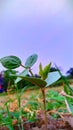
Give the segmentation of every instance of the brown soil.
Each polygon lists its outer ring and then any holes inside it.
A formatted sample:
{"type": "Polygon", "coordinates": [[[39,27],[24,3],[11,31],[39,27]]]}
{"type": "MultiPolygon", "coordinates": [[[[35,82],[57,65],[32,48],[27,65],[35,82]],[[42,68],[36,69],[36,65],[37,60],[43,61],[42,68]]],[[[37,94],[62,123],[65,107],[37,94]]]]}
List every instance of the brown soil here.
{"type": "MultiPolygon", "coordinates": [[[[73,124],[71,124],[73,121],[73,116],[69,115],[62,115],[63,118],[53,119],[48,113],[47,115],[47,130],[73,130],[73,124]]],[[[38,120],[34,123],[35,122],[29,123],[26,118],[23,118],[24,128],[24,130],[46,130],[45,125],[44,119],[44,115],[43,111],[40,111],[37,116],[38,120]]],[[[14,129],[14,130],[22,130],[21,125],[20,123],[20,129],[19,129],[17,125],[17,121],[13,121],[14,129]]],[[[3,128],[1,125],[0,130],[10,130],[8,128],[4,126],[3,128]]]]}

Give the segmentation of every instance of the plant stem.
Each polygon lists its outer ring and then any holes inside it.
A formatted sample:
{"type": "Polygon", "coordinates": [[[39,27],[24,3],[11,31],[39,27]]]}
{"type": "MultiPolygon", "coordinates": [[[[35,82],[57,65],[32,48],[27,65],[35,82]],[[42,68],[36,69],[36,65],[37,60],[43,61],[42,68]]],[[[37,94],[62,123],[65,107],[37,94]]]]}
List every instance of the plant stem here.
{"type": "Polygon", "coordinates": [[[29,68],[29,71],[32,77],[34,77],[34,75],[32,71],[31,72],[31,68],[29,68]]]}
{"type": "Polygon", "coordinates": [[[21,96],[19,95],[17,95],[18,102],[19,110],[20,117],[21,123],[21,130],[24,130],[24,125],[23,121],[22,116],[21,103],[21,96]]]}
{"type": "Polygon", "coordinates": [[[21,64],[21,68],[22,67],[29,70],[30,73],[33,78],[34,76],[34,75],[32,71],[31,72],[31,68],[28,68],[21,64]]]}
{"type": "Polygon", "coordinates": [[[45,88],[42,88],[41,91],[42,91],[43,99],[44,112],[44,116],[45,126],[45,130],[48,130],[47,123],[47,119],[46,106],[46,99],[45,88]]]}
{"type": "Polygon", "coordinates": [[[25,66],[21,64],[20,66],[26,69],[27,69],[25,66]]]}
{"type": "Polygon", "coordinates": [[[9,109],[8,104],[9,103],[6,103],[7,115],[8,115],[9,125],[11,129],[12,130],[14,130],[12,123],[12,121],[9,109]]]}

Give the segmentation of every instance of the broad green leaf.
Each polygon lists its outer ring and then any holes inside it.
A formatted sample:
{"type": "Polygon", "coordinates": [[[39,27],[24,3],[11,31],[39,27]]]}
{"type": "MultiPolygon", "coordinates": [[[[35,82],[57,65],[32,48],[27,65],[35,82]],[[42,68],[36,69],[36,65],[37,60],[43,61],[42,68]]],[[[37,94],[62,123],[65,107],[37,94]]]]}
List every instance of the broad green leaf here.
{"type": "Polygon", "coordinates": [[[50,72],[48,75],[47,79],[45,80],[47,83],[46,87],[47,87],[55,82],[59,79],[60,79],[61,76],[58,71],[54,72],[50,72]]]}
{"type": "Polygon", "coordinates": [[[14,56],[7,56],[2,58],[1,57],[0,61],[5,68],[9,69],[13,69],[17,68],[21,65],[21,61],[18,57],[14,56]]]}
{"type": "Polygon", "coordinates": [[[39,88],[45,87],[47,83],[43,80],[39,78],[32,77],[28,77],[18,76],[21,78],[35,85],[41,87],[39,88]]]}
{"type": "Polygon", "coordinates": [[[34,55],[29,56],[26,61],[25,63],[25,67],[29,68],[33,66],[37,60],[38,57],[37,54],[32,54],[34,55]]]}
{"type": "Polygon", "coordinates": [[[42,78],[43,80],[43,73],[42,64],[40,62],[39,67],[39,74],[42,78]]]}
{"type": "Polygon", "coordinates": [[[49,64],[44,67],[43,73],[44,81],[46,79],[50,70],[51,64],[52,63],[49,64]]]}
{"type": "MultiPolygon", "coordinates": [[[[26,70],[22,71],[19,75],[20,76],[24,76],[24,77],[28,74],[28,70],[26,70]]],[[[22,80],[23,79],[19,77],[15,80],[15,84],[22,80]]]]}

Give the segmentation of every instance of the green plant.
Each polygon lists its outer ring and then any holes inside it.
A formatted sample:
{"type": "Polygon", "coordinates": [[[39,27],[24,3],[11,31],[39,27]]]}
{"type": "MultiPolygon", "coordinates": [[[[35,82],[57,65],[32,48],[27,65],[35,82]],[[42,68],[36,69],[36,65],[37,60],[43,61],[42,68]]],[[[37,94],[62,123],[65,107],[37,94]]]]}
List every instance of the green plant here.
{"type": "MultiPolygon", "coordinates": [[[[4,107],[5,105],[5,110],[4,108],[5,111],[0,112],[0,124],[2,127],[3,125],[8,127],[6,128],[9,128],[9,130],[14,130],[14,126],[13,122],[16,121],[17,123],[17,127],[18,125],[19,130],[22,129],[20,130],[24,130],[24,123],[22,118],[23,116],[23,114],[22,110],[23,112],[23,107],[21,105],[21,97],[26,89],[28,87],[26,87],[22,89],[20,93],[19,92],[17,88],[16,98],[14,99],[9,99],[9,100],[5,102],[4,107]],[[14,110],[12,113],[9,108],[10,103],[13,103],[16,99],[17,101],[18,110],[14,110]]],[[[2,107],[1,109],[3,109],[2,107]]]]}
{"type": "Polygon", "coordinates": [[[11,112],[9,110],[9,102],[11,102],[11,100],[9,100],[5,103],[6,111],[7,114],[5,118],[3,117],[2,119],[4,123],[10,130],[14,130],[13,124],[12,123],[11,112]]]}
{"type": "MultiPolygon", "coordinates": [[[[38,57],[36,54],[32,54],[34,55],[29,56],[26,61],[25,64],[26,65],[23,65],[20,59],[21,58],[19,58],[15,56],[8,56],[0,59],[0,61],[4,67],[6,67],[8,69],[14,69],[20,66],[21,66],[25,69],[24,70],[21,74],[17,75],[18,78],[15,80],[15,84],[17,84],[21,79],[25,79],[24,80],[29,82],[37,86],[41,89],[43,100],[44,112],[44,116],[45,128],[46,130],[48,129],[47,126],[47,120],[46,105],[46,94],[45,90],[47,86],[48,87],[59,79],[61,76],[58,71],[54,72],[50,72],[51,64],[51,63],[47,65],[43,68],[41,63],[40,62],[39,69],[39,76],[40,74],[41,78],[36,78],[33,73],[31,68],[37,60],[37,56],[38,57]],[[32,75],[29,77],[27,76],[28,72],[32,75]]],[[[19,103],[20,104],[20,97],[18,101],[19,103]]],[[[15,74],[14,76],[16,76],[15,74]]],[[[20,107],[20,105],[18,106],[20,107]]]]}
{"type": "MultiPolygon", "coordinates": [[[[73,89],[69,84],[69,80],[63,76],[61,72],[59,71],[61,70],[58,71],[60,75],[63,82],[64,88],[64,92],[63,90],[62,95],[64,96],[66,107],[67,105],[67,110],[71,113],[73,114],[73,103],[72,105],[73,99],[73,89]]],[[[57,65],[56,68],[58,69],[57,65]]]]}
{"type": "Polygon", "coordinates": [[[9,90],[9,86],[11,89],[13,85],[14,88],[14,82],[16,78],[15,76],[15,78],[11,75],[13,74],[17,74],[17,71],[15,70],[10,69],[3,71],[4,75],[4,89],[6,92],[8,88],[9,90]]]}

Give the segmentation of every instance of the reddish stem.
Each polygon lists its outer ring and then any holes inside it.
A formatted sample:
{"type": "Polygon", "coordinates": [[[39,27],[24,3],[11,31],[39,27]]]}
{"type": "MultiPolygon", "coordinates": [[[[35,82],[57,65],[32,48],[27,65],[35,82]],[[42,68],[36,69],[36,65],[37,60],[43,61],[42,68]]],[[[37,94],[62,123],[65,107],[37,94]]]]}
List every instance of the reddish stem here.
{"type": "Polygon", "coordinates": [[[42,91],[43,99],[44,112],[44,116],[45,126],[45,130],[48,130],[47,123],[47,119],[46,106],[46,99],[45,88],[42,88],[41,91],[42,91]]]}

